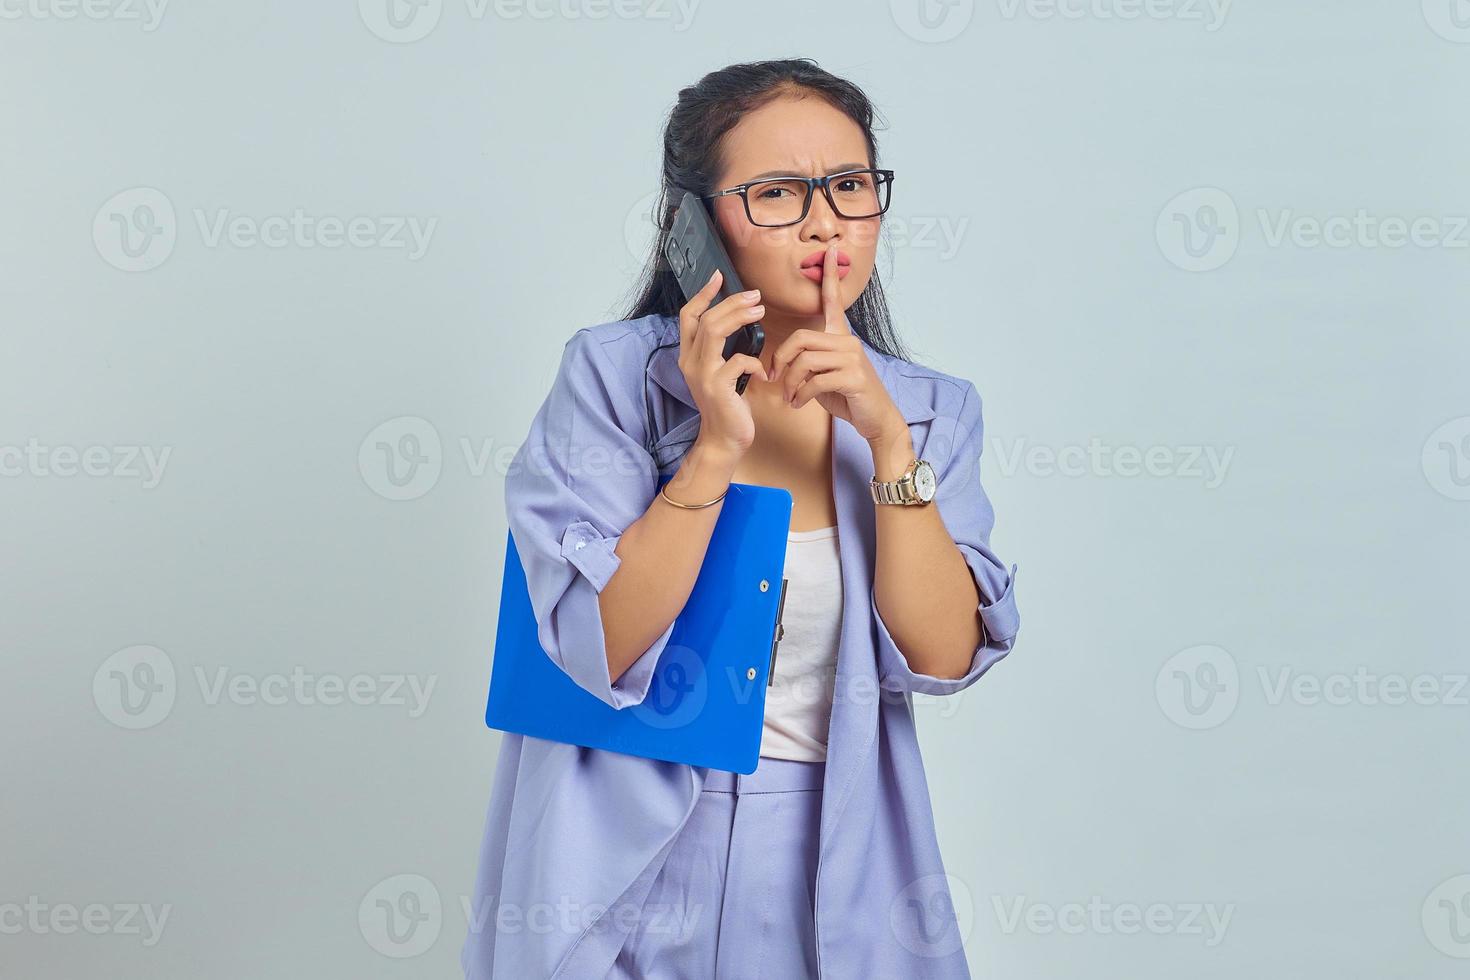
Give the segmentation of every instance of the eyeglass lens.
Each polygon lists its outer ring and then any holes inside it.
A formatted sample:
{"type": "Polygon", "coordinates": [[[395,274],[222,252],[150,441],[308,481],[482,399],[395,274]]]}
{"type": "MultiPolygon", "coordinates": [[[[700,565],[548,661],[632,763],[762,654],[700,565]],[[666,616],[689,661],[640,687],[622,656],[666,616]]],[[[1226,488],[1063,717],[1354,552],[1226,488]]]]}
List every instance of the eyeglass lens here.
{"type": "MultiPolygon", "coordinates": [[[[746,193],[751,220],[758,225],[784,225],[800,220],[809,194],[816,189],[798,180],[774,178],[753,183],[746,193]]],[[[891,185],[882,175],[872,171],[859,171],[836,177],[829,184],[836,212],[842,217],[852,219],[876,216],[885,210],[891,185]]]]}

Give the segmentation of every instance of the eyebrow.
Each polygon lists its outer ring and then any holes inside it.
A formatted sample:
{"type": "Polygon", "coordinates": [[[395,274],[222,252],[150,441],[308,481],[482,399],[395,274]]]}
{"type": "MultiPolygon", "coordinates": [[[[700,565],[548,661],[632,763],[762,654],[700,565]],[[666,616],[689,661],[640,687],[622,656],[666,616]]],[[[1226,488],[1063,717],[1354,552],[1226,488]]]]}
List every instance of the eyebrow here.
{"type": "MultiPolygon", "coordinates": [[[[857,170],[868,169],[868,163],[845,163],[838,165],[828,172],[828,175],[857,170]]],[[[807,176],[789,170],[781,171],[766,171],[749,179],[758,180],[775,177],[807,176]]]]}

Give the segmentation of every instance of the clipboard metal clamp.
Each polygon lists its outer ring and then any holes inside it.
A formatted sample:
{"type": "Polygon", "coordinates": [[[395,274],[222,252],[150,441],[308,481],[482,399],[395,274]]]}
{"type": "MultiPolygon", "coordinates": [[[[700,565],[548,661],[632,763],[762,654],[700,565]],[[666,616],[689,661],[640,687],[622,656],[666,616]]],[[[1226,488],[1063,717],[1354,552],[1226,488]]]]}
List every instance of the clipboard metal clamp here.
{"type": "Polygon", "coordinates": [[[768,673],[768,688],[774,684],[777,649],[781,640],[784,636],[784,627],[782,623],[782,618],[789,579],[783,577],[780,595],[778,601],[775,630],[772,645],[768,673]]]}

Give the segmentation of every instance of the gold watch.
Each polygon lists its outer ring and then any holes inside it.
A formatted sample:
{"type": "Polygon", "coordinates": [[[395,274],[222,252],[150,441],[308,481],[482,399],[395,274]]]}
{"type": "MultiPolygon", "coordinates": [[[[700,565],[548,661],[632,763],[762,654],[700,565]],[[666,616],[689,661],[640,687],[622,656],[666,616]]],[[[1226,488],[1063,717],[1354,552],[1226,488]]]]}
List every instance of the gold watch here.
{"type": "Polygon", "coordinates": [[[937,488],[937,482],[932,466],[925,460],[915,459],[896,481],[878,481],[876,475],[869,481],[873,501],[878,504],[911,505],[925,505],[933,501],[937,488]]]}

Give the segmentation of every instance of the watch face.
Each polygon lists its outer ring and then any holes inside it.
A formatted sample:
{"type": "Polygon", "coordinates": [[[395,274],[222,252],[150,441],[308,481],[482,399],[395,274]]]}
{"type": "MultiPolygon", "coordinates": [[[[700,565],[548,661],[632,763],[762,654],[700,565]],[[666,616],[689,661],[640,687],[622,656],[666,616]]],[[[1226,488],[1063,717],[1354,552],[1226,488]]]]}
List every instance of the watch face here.
{"type": "Polygon", "coordinates": [[[921,460],[915,468],[914,477],[915,492],[921,501],[928,502],[934,498],[937,488],[934,471],[929,463],[921,460]]]}

